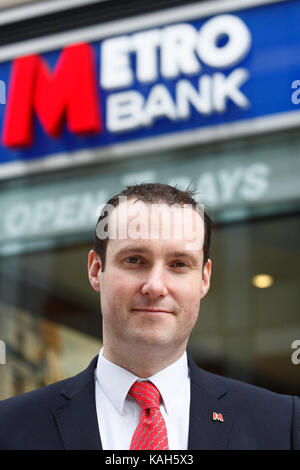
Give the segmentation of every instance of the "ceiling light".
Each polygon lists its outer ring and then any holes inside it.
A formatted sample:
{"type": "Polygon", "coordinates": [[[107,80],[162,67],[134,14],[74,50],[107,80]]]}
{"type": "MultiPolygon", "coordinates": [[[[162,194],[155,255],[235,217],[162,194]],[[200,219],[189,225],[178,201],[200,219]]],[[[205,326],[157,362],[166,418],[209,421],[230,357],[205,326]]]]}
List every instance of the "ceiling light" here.
{"type": "Polygon", "coordinates": [[[274,278],[271,275],[267,274],[256,274],[252,279],[252,285],[258,288],[267,288],[271,286],[274,282],[274,278]]]}

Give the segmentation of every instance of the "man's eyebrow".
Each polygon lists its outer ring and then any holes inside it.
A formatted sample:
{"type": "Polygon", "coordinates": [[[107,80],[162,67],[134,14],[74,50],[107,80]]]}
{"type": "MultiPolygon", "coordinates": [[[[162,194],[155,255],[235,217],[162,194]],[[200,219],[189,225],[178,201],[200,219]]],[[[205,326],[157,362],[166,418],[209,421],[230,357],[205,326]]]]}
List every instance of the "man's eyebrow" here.
{"type": "Polygon", "coordinates": [[[199,264],[200,260],[198,260],[196,256],[189,252],[179,252],[178,251],[170,253],[170,256],[176,258],[183,258],[190,259],[193,263],[198,264],[199,264]]]}
{"type": "MultiPolygon", "coordinates": [[[[152,252],[151,250],[145,247],[138,246],[132,245],[134,246],[130,246],[122,248],[118,251],[115,253],[114,258],[116,258],[127,254],[133,252],[137,254],[151,254],[152,252]]],[[[179,251],[175,251],[167,254],[168,257],[177,258],[183,258],[188,259],[195,264],[199,264],[201,262],[200,261],[196,256],[189,252],[179,251]]]]}
{"type": "Polygon", "coordinates": [[[151,254],[151,250],[145,247],[143,247],[139,245],[133,245],[131,246],[123,247],[115,253],[114,258],[116,258],[120,256],[125,255],[130,252],[132,252],[140,254],[151,254]]]}

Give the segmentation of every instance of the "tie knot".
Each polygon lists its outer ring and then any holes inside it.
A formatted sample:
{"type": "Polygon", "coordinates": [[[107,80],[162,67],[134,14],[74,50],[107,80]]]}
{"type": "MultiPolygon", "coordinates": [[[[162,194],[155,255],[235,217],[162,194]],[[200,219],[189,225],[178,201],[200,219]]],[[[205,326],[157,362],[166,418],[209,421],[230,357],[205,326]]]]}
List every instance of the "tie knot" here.
{"type": "Polygon", "coordinates": [[[136,381],[132,386],[129,391],[129,395],[131,395],[143,409],[155,408],[159,408],[160,400],[160,393],[156,386],[150,382],[144,381],[140,382],[136,381]]]}

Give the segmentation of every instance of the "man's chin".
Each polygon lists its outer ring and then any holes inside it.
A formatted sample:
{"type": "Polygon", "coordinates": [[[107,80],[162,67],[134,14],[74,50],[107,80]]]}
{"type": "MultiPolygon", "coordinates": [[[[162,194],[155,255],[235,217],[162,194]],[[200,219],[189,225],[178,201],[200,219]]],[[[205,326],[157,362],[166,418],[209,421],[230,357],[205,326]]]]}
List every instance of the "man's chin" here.
{"type": "Polygon", "coordinates": [[[172,342],[172,337],[169,331],[167,335],[166,332],[161,329],[158,331],[152,330],[154,331],[147,331],[136,329],[130,331],[127,337],[127,341],[129,340],[133,343],[137,344],[141,347],[153,346],[154,347],[165,346],[165,347],[169,346],[172,342]]]}

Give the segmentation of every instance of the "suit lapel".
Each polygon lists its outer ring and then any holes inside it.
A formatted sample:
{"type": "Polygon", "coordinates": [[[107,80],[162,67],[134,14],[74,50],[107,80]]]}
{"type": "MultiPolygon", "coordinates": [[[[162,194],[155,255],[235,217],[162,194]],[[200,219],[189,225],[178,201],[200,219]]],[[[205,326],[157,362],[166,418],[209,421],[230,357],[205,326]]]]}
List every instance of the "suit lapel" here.
{"type": "Polygon", "coordinates": [[[226,402],[226,398],[227,392],[222,382],[218,377],[208,373],[199,368],[189,356],[188,358],[190,370],[191,386],[190,420],[189,431],[188,449],[193,450],[199,449],[214,450],[219,450],[226,449],[228,446],[234,415],[232,408],[226,402]]]}
{"type": "Polygon", "coordinates": [[[100,437],[96,410],[95,397],[95,390],[94,371],[97,361],[97,356],[91,363],[87,369],[80,374],[67,381],[66,385],[61,392],[66,400],[65,404],[54,411],[55,418],[65,449],[70,450],[102,450],[102,446],[100,437]]]}

